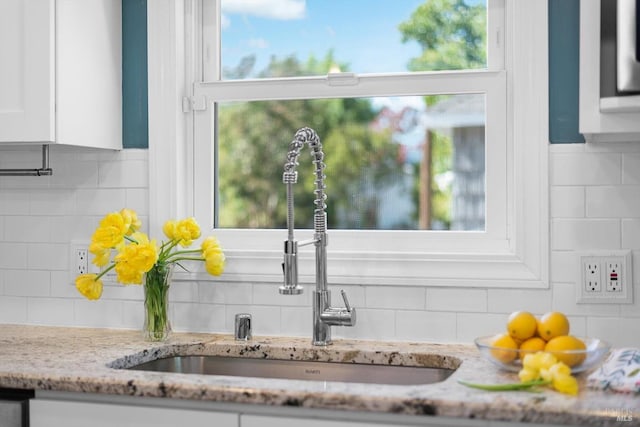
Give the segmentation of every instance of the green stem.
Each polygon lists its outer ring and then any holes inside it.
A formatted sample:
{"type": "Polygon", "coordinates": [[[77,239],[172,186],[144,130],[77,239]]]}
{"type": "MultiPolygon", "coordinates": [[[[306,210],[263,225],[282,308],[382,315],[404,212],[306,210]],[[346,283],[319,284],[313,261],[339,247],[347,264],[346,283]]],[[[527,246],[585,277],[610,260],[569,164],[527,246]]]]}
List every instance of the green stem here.
{"type": "Polygon", "coordinates": [[[147,338],[153,341],[161,341],[165,339],[169,331],[168,312],[168,303],[169,279],[171,267],[165,264],[156,264],[153,268],[146,273],[145,282],[145,311],[146,315],[145,322],[145,331],[147,338]]]}
{"type": "Polygon", "coordinates": [[[96,281],[102,277],[107,273],[113,269],[114,269],[116,264],[114,263],[113,262],[110,266],[100,272],[96,277],[95,279],[96,281]]]}
{"type": "Polygon", "coordinates": [[[490,391],[506,391],[523,390],[527,390],[533,387],[550,384],[550,381],[539,379],[534,380],[524,382],[514,383],[488,384],[473,383],[461,380],[457,382],[468,387],[480,389],[490,391]]]}

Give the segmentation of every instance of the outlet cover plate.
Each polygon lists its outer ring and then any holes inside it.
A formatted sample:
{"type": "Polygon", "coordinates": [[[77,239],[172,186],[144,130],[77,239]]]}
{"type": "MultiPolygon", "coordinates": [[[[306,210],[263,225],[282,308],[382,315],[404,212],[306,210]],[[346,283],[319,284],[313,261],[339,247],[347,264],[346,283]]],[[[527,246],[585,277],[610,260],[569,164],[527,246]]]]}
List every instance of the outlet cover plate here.
{"type": "Polygon", "coordinates": [[[608,250],[606,251],[591,251],[578,253],[576,281],[576,303],[581,304],[633,304],[632,254],[630,250],[608,250]],[[617,272],[617,286],[613,292],[608,275],[611,263],[620,264],[617,272]],[[593,269],[587,268],[595,265],[595,270],[598,277],[593,277],[593,269]],[[598,286],[591,286],[594,280],[598,281],[598,286]]]}

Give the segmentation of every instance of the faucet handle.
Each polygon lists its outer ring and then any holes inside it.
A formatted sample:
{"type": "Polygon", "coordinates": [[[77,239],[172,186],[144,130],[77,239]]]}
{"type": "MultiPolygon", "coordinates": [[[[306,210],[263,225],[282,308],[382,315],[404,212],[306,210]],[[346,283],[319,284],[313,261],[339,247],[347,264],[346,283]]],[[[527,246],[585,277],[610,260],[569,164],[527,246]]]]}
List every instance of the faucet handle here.
{"type": "Polygon", "coordinates": [[[351,313],[352,309],[350,305],[345,291],[343,290],[345,289],[341,289],[341,295],[343,299],[345,306],[346,310],[351,313]]]}

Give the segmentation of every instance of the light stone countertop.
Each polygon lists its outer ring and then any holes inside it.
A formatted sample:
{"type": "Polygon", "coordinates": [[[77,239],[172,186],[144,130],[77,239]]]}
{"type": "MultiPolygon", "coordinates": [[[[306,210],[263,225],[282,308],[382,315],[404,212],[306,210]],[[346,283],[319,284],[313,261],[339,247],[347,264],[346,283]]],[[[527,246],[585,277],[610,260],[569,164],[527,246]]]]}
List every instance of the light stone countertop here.
{"type": "Polygon", "coordinates": [[[588,390],[585,384],[587,373],[577,375],[581,385],[580,393],[576,398],[545,389],[542,393],[518,392],[490,392],[468,388],[457,383],[458,378],[479,383],[518,382],[517,374],[501,371],[482,358],[473,345],[336,340],[332,346],[315,348],[307,338],[257,337],[248,342],[237,342],[229,335],[190,333],[174,333],[166,343],[145,343],[139,331],[14,325],[0,325],[0,387],[153,397],[336,410],[376,412],[423,416],[440,416],[567,425],[640,426],[640,397],[636,396],[588,390]],[[175,354],[230,356],[413,365],[458,368],[446,381],[429,385],[403,386],[293,380],[285,380],[185,374],[175,374],[117,369],[175,354]],[[615,417],[620,411],[625,415],[631,414],[632,421],[620,422],[615,417]]]}

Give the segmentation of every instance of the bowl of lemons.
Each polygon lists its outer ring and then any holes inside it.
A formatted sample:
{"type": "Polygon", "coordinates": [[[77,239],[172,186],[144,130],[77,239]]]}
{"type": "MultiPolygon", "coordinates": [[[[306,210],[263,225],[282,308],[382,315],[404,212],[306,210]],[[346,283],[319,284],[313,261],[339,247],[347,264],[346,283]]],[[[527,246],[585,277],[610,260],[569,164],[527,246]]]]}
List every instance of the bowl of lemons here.
{"type": "Polygon", "coordinates": [[[522,368],[522,360],[527,354],[542,351],[553,354],[557,360],[563,362],[570,367],[572,373],[577,373],[591,369],[599,365],[610,350],[610,345],[604,341],[596,338],[578,337],[570,335],[570,324],[568,318],[562,312],[549,312],[539,318],[527,311],[518,311],[511,313],[507,321],[505,331],[493,335],[476,338],[475,343],[481,354],[492,363],[505,370],[517,372],[522,368]]]}

